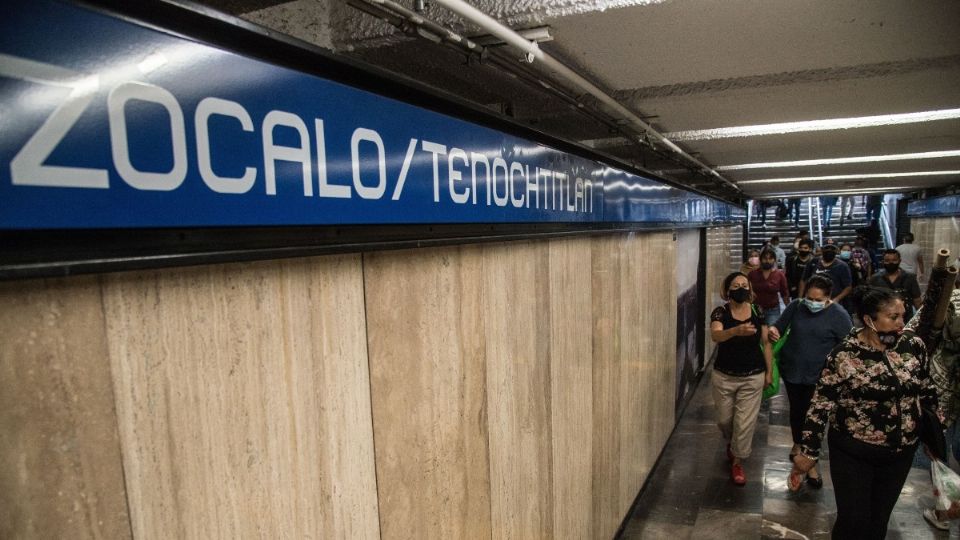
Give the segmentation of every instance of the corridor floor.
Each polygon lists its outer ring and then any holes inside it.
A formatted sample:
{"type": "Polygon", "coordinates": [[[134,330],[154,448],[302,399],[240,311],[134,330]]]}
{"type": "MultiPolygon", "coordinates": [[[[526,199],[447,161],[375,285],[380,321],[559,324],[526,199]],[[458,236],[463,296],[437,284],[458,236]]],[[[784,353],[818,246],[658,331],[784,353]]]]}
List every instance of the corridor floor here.
{"type": "MultiPolygon", "coordinates": [[[[621,535],[620,539],[666,539],[673,540],[726,538],[731,539],[828,539],[835,515],[835,505],[826,452],[821,469],[824,482],[823,489],[815,490],[805,484],[799,493],[789,492],[786,484],[790,465],[788,454],[792,445],[786,396],[783,392],[763,404],[754,439],[752,456],[744,462],[748,484],[736,487],[729,478],[725,447],[715,421],[709,371],[704,375],[682,417],[621,535]]],[[[925,539],[960,538],[957,523],[953,523],[949,533],[934,529],[922,517],[921,510],[933,504],[928,470],[916,465],[911,471],[890,521],[887,539],[925,539]]]]}

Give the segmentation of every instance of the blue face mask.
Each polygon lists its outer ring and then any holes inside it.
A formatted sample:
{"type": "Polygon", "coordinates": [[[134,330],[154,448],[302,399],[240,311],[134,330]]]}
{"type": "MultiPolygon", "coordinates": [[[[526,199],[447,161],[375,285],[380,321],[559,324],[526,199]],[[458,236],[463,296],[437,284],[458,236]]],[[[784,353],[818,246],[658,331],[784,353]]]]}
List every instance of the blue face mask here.
{"type": "Polygon", "coordinates": [[[839,254],[840,258],[844,260],[849,260],[851,257],[851,252],[849,251],[841,251],[839,254]]]}
{"type": "Polygon", "coordinates": [[[819,302],[813,301],[805,297],[802,301],[806,308],[813,313],[819,312],[825,308],[825,302],[819,302]]]}

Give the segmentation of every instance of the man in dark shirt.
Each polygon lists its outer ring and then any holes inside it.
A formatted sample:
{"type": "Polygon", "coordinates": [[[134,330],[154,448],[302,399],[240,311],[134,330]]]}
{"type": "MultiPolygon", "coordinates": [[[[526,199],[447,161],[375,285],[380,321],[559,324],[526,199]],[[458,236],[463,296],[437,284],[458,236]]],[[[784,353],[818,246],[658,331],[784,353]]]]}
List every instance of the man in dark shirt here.
{"type": "Polygon", "coordinates": [[[916,275],[900,268],[901,254],[895,249],[886,249],[883,254],[882,264],[883,270],[870,278],[868,282],[871,286],[892,289],[903,298],[906,311],[904,319],[909,321],[915,310],[921,306],[921,292],[916,275]]]}
{"type": "Polygon", "coordinates": [[[797,250],[786,259],[785,270],[790,298],[799,298],[798,292],[800,282],[807,264],[812,261],[812,253],[814,244],[812,240],[804,238],[800,241],[797,250]]]}
{"type": "Polygon", "coordinates": [[[821,256],[813,259],[806,267],[798,288],[798,297],[802,298],[805,291],[805,283],[813,274],[825,274],[832,279],[833,287],[831,297],[832,301],[840,303],[852,290],[852,276],[849,266],[837,258],[838,249],[836,245],[829,244],[823,246],[821,256]]]}

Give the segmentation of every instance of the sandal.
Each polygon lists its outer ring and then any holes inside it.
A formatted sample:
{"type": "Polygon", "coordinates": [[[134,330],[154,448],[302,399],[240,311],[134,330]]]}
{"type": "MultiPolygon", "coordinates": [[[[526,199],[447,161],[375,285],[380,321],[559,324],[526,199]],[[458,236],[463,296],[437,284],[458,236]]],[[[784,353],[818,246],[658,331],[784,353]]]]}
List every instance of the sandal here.
{"type": "Polygon", "coordinates": [[[823,482],[822,477],[812,477],[807,474],[806,479],[806,483],[812,487],[816,489],[821,489],[823,486],[823,482]]]}

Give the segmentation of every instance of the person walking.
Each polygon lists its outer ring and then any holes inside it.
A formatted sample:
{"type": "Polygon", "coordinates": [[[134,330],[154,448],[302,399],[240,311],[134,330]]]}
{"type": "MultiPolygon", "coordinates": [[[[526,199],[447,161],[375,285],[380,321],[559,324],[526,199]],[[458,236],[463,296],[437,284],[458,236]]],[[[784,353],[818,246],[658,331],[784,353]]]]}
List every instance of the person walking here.
{"type": "Polygon", "coordinates": [[[784,304],[789,304],[790,298],[786,277],[776,266],[776,259],[775,252],[769,247],[760,252],[760,268],[752,271],[747,276],[756,299],[756,303],[762,308],[764,315],[764,321],[768,326],[774,323],[780,315],[781,311],[780,303],[782,298],[784,304]]]}
{"type": "Polygon", "coordinates": [[[840,204],[840,226],[842,227],[845,219],[853,219],[853,211],[855,204],[855,196],[842,196],[840,204]]]}
{"type": "Polygon", "coordinates": [[[922,407],[937,410],[937,396],[927,368],[927,339],[904,329],[904,302],[892,290],[865,287],[856,290],[854,302],[865,327],[853,330],[828,356],[803,424],[800,451],[794,458],[790,479],[790,489],[799,489],[801,479],[817,463],[826,428],[829,422],[830,468],[837,510],[831,538],[846,540],[885,539],[889,518],[910,470],[916,448],[922,407]]]}
{"type": "MultiPolygon", "coordinates": [[[[869,277],[868,270],[864,268],[863,259],[863,254],[859,257],[854,257],[854,247],[849,243],[841,243],[838,255],[841,261],[849,265],[851,276],[851,285],[853,289],[859,286],[866,284],[869,277]]],[[[841,304],[848,313],[853,310],[850,297],[848,295],[842,299],[841,304]]]]}
{"type": "Polygon", "coordinates": [[[787,260],[785,271],[788,287],[788,293],[790,298],[799,298],[799,285],[807,265],[813,260],[813,241],[809,239],[801,239],[793,254],[787,260]]]}
{"type": "Polygon", "coordinates": [[[793,220],[794,227],[799,228],[799,223],[801,215],[801,198],[796,197],[794,198],[790,198],[787,203],[788,209],[788,218],[793,220]]]}
{"type": "Polygon", "coordinates": [[[756,200],[754,204],[756,211],[756,217],[759,218],[761,224],[761,228],[765,228],[765,224],[767,211],[769,207],[769,202],[766,200],[756,200]]]}
{"type": "Polygon", "coordinates": [[[821,221],[823,229],[826,230],[830,228],[831,221],[833,210],[838,201],[839,197],[835,196],[820,196],[819,201],[821,206],[822,216],[822,221],[821,221]]]}
{"type": "Polygon", "coordinates": [[[834,288],[831,292],[831,299],[835,302],[841,302],[852,291],[852,278],[849,266],[842,261],[837,259],[838,250],[835,244],[827,244],[822,247],[821,255],[813,259],[806,267],[799,286],[798,297],[804,297],[805,283],[815,274],[825,274],[830,277],[834,288]]]}
{"type": "MultiPolygon", "coordinates": [[[[939,343],[930,355],[929,372],[937,393],[939,405],[943,413],[943,424],[947,428],[945,438],[948,453],[952,455],[955,461],[960,462],[960,315],[960,288],[955,288],[952,292],[939,343]]],[[[950,528],[949,520],[960,519],[960,505],[954,505],[947,509],[927,508],[922,511],[923,516],[933,527],[947,532],[950,528]]],[[[908,323],[906,329],[915,331],[923,312],[926,307],[922,307],[908,323]]]]}
{"type": "Polygon", "coordinates": [[[747,258],[740,267],[740,272],[747,276],[752,271],[760,268],[759,250],[755,249],[749,249],[747,258]]]}
{"type": "Polygon", "coordinates": [[[775,234],[770,237],[768,244],[770,248],[774,251],[776,258],[776,268],[783,270],[786,262],[786,253],[780,246],[780,236],[775,234]]]}
{"type": "Polygon", "coordinates": [[[793,240],[793,252],[796,252],[799,248],[800,243],[802,240],[809,239],[809,231],[805,230],[798,231],[793,240]]]}
{"type": "Polygon", "coordinates": [[[717,413],[717,423],[727,444],[727,455],[730,465],[730,473],[733,483],[741,486],[747,483],[742,461],[751,455],[753,437],[759,412],[763,388],[772,381],[772,350],[767,337],[768,326],[763,321],[762,311],[752,304],[753,296],[747,276],[738,271],[727,275],[722,284],[722,297],[728,302],[711,312],[710,337],[718,345],[712,380],[713,392],[717,413]]]}
{"type": "Polygon", "coordinates": [[[895,248],[900,254],[901,257],[900,268],[916,275],[918,282],[922,282],[924,274],[924,263],[920,247],[914,244],[914,235],[911,233],[906,233],[903,238],[903,243],[895,248]]]}
{"type": "MultiPolygon", "coordinates": [[[[833,284],[825,275],[814,275],[809,281],[804,298],[790,303],[776,322],[767,330],[770,342],[777,342],[784,336],[785,342],[779,352],[779,367],[781,379],[785,384],[789,402],[789,416],[793,445],[789,455],[792,463],[794,457],[800,450],[803,423],[821,373],[831,350],[843,340],[852,328],[852,321],[846,310],[840,305],[829,300],[833,284]]],[[[818,489],[824,484],[815,464],[806,474],[806,480],[809,485],[818,489]]]]}
{"type": "Polygon", "coordinates": [[[853,247],[851,251],[851,260],[856,263],[859,263],[859,267],[865,274],[866,278],[869,278],[873,273],[872,257],[869,251],[866,247],[866,240],[860,236],[856,236],[853,247]]]}
{"type": "Polygon", "coordinates": [[[868,284],[874,287],[890,289],[904,299],[906,306],[906,319],[910,320],[916,308],[921,306],[921,290],[917,279],[915,275],[902,269],[900,253],[895,249],[886,249],[883,254],[883,270],[874,275],[868,280],[868,284]]]}
{"type": "Polygon", "coordinates": [[[883,203],[883,195],[869,195],[865,197],[865,205],[866,215],[865,220],[869,222],[875,219],[879,221],[883,203]]]}

